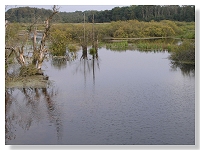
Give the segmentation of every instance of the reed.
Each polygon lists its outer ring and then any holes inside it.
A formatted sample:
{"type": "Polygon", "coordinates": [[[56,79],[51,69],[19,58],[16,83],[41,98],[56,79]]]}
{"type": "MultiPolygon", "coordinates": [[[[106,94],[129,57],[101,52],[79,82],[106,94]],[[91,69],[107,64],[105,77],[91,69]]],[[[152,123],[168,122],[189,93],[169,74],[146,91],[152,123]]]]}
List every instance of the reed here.
{"type": "Polygon", "coordinates": [[[106,49],[117,50],[126,50],[128,47],[128,42],[126,41],[120,41],[120,42],[106,43],[106,49]]]}
{"type": "Polygon", "coordinates": [[[138,43],[134,43],[134,44],[137,48],[137,49],[145,51],[146,50],[157,50],[162,51],[162,50],[166,51],[164,50],[171,51],[173,48],[174,50],[177,46],[177,44],[170,43],[158,42],[159,43],[155,42],[157,43],[151,42],[140,42],[138,43]]]}

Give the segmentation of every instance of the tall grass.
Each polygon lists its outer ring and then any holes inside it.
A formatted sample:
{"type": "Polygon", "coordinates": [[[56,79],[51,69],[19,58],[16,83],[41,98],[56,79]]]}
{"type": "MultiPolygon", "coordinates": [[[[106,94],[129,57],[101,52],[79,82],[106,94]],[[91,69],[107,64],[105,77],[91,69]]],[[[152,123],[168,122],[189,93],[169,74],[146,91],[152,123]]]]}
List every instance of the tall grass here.
{"type": "Polygon", "coordinates": [[[179,41],[172,38],[170,39],[159,39],[153,40],[155,39],[149,40],[138,40],[133,42],[133,45],[138,49],[142,51],[146,51],[157,50],[161,51],[164,50],[170,51],[176,47],[177,47],[177,43],[179,41]]]}
{"type": "Polygon", "coordinates": [[[128,47],[128,42],[126,41],[120,41],[120,42],[106,43],[106,49],[117,50],[126,50],[128,47]]]}
{"type": "Polygon", "coordinates": [[[160,51],[165,50],[170,51],[176,47],[177,47],[177,45],[168,43],[152,43],[148,42],[148,43],[141,42],[134,45],[140,50],[162,50],[160,51]]]}

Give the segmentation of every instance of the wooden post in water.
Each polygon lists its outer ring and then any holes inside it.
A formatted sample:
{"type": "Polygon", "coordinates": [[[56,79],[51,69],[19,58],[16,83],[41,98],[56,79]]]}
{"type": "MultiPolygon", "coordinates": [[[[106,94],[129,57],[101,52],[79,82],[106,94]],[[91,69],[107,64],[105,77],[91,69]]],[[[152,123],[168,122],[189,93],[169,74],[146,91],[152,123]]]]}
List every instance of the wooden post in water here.
{"type": "Polygon", "coordinates": [[[86,41],[85,40],[85,12],[84,15],[84,46],[86,41]]]}
{"type": "Polygon", "coordinates": [[[82,41],[81,45],[84,50],[86,49],[87,51],[87,43],[86,39],[86,35],[85,31],[86,33],[85,28],[85,13],[84,16],[84,25],[83,26],[84,30],[83,28],[84,32],[83,35],[84,33],[83,38],[83,43],[82,41]]]}
{"type": "Polygon", "coordinates": [[[95,44],[94,41],[95,43],[94,38],[94,13],[93,16],[92,23],[93,21],[92,30],[92,47],[95,48],[95,44]]]}
{"type": "Polygon", "coordinates": [[[96,37],[96,41],[95,39],[95,35],[94,22],[94,13],[93,15],[92,24],[93,22],[92,29],[92,48],[96,50],[97,52],[98,46],[98,36],[96,37]]]}
{"type": "Polygon", "coordinates": [[[83,36],[84,40],[83,38],[83,43],[81,43],[82,49],[82,54],[81,59],[87,59],[87,45],[85,31],[85,12],[84,15],[84,26],[83,24],[84,30],[84,38],[83,36]]]}

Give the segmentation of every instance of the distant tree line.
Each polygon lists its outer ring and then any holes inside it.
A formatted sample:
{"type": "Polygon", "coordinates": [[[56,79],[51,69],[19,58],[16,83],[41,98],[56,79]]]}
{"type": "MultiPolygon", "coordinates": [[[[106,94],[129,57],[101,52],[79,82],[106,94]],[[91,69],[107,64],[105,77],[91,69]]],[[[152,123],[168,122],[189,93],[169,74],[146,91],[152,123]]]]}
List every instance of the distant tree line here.
{"type": "MultiPolygon", "coordinates": [[[[97,11],[87,11],[81,12],[83,11],[67,12],[60,12],[54,21],[54,22],[61,23],[82,23],[83,21],[83,14],[85,14],[86,18],[86,22],[92,22],[92,17],[94,13],[95,17],[95,22],[97,23],[101,23],[115,21],[137,20],[142,21],[149,21],[153,20],[158,21],[165,20],[182,21],[191,22],[195,21],[195,6],[193,5],[130,5],[132,6],[120,7],[116,7],[111,10],[97,11]]],[[[6,17],[7,20],[11,22],[28,23],[32,22],[36,19],[39,21],[45,20],[50,13],[51,15],[52,11],[51,10],[35,8],[25,7],[21,7],[17,8],[14,8],[10,9],[5,13],[6,17]]]]}
{"type": "Polygon", "coordinates": [[[36,21],[37,20],[39,22],[43,22],[52,12],[52,10],[43,9],[42,7],[42,9],[27,7],[21,7],[17,8],[12,8],[8,10],[5,14],[5,19],[11,22],[26,23],[31,23],[36,21]]]}
{"type": "MultiPolygon", "coordinates": [[[[185,21],[188,22],[195,21],[195,6],[189,5],[180,6],[178,5],[166,5],[162,6],[158,5],[131,5],[133,6],[121,7],[116,7],[111,10],[102,11],[96,12],[95,17],[95,21],[98,22],[106,22],[115,21],[122,20],[120,21],[132,20],[137,19],[135,20],[144,21],[149,21],[153,20],[157,21],[164,20],[185,21]]],[[[89,21],[91,21],[92,16],[89,16],[89,21]]]]}

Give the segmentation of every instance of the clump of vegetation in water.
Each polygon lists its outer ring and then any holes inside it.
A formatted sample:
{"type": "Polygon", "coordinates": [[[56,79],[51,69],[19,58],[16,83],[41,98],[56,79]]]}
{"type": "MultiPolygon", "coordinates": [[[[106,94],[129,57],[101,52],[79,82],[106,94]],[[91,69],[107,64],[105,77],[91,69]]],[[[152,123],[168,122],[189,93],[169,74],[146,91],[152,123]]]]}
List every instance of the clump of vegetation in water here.
{"type": "Polygon", "coordinates": [[[94,48],[92,48],[89,50],[89,54],[92,55],[96,54],[97,52],[98,51],[94,48]]]}
{"type": "Polygon", "coordinates": [[[141,43],[137,43],[136,46],[138,49],[143,50],[163,50],[163,46],[162,43],[150,43],[144,42],[146,43],[143,42],[139,42],[141,43]]]}
{"type": "Polygon", "coordinates": [[[170,51],[176,47],[177,47],[177,45],[172,43],[157,42],[156,43],[154,42],[143,42],[145,41],[133,44],[140,50],[144,50],[142,51],[149,50],[161,50],[159,51],[165,50],[170,51]]]}
{"type": "Polygon", "coordinates": [[[51,38],[50,53],[54,56],[64,56],[66,54],[66,50],[67,44],[68,43],[70,39],[70,35],[67,35],[63,30],[65,29],[60,28],[62,29],[56,29],[54,28],[51,32],[51,38]]]}
{"type": "Polygon", "coordinates": [[[40,74],[39,73],[39,71],[34,65],[30,64],[28,65],[21,66],[21,67],[17,69],[18,71],[11,73],[6,76],[6,82],[13,81],[18,81],[20,82],[23,78],[24,77],[30,77],[36,75],[40,74]]]}
{"type": "Polygon", "coordinates": [[[76,52],[78,49],[78,47],[74,44],[68,44],[67,47],[70,52],[76,52]]]}
{"type": "Polygon", "coordinates": [[[120,42],[107,43],[106,45],[106,49],[117,50],[126,50],[128,47],[128,42],[126,41],[122,41],[120,42]]]}
{"type": "Polygon", "coordinates": [[[178,62],[188,64],[195,64],[195,43],[188,40],[184,40],[186,41],[183,41],[183,43],[172,50],[170,58],[171,59],[176,62],[178,62]]]}
{"type": "Polygon", "coordinates": [[[34,65],[30,64],[26,66],[25,65],[20,68],[20,72],[19,75],[22,76],[32,76],[37,74],[38,73],[38,69],[37,68],[36,69],[34,65]]]}

